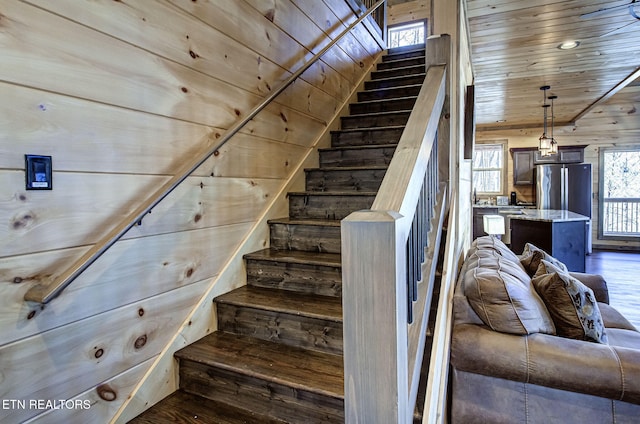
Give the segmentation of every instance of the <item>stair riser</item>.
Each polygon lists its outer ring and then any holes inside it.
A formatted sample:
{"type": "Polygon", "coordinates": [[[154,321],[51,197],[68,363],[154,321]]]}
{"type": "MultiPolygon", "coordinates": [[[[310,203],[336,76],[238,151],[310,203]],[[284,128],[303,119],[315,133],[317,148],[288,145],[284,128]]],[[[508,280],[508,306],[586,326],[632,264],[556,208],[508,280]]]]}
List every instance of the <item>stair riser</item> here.
{"type": "Polygon", "coordinates": [[[364,146],[368,145],[397,144],[403,132],[404,128],[380,128],[382,129],[377,129],[354,131],[336,131],[331,133],[331,141],[332,147],[364,146]]]}
{"type": "Polygon", "coordinates": [[[358,166],[381,166],[389,164],[395,151],[395,146],[393,147],[386,147],[362,149],[346,149],[321,151],[319,155],[320,161],[320,167],[358,166]]]}
{"type": "Polygon", "coordinates": [[[249,376],[191,361],[181,360],[180,367],[180,386],[184,391],[202,396],[214,400],[233,405],[241,405],[248,409],[294,423],[344,423],[344,400],[322,395],[264,380],[258,377],[249,376]]]}
{"type": "Polygon", "coordinates": [[[419,64],[415,66],[402,67],[400,66],[389,69],[373,71],[371,75],[371,80],[385,79],[387,78],[405,76],[419,74],[424,74],[426,70],[424,64],[419,64]]]}
{"type": "Polygon", "coordinates": [[[289,313],[270,311],[261,309],[222,303],[217,303],[218,329],[226,332],[258,338],[264,340],[326,353],[342,354],[343,346],[342,323],[299,315],[295,313],[289,313]]]}
{"type": "Polygon", "coordinates": [[[270,224],[270,243],[271,247],[282,250],[291,250],[313,252],[340,253],[341,242],[340,235],[340,226],[334,226],[298,225],[276,224],[270,224]]]}
{"type": "Polygon", "coordinates": [[[368,128],[405,125],[411,112],[407,111],[405,112],[401,112],[378,115],[369,115],[353,116],[341,117],[342,129],[368,128]]]}
{"type": "Polygon", "coordinates": [[[263,261],[246,261],[248,285],[267,288],[281,289],[299,292],[305,294],[315,294],[334,297],[341,297],[342,293],[341,272],[341,268],[336,267],[289,263],[283,263],[263,261]]]}
{"type": "Polygon", "coordinates": [[[306,191],[377,191],[387,170],[308,170],[306,173],[306,191]]]}
{"type": "Polygon", "coordinates": [[[394,51],[390,51],[382,57],[382,62],[391,62],[410,58],[421,57],[425,56],[425,50],[423,45],[423,49],[410,49],[403,52],[401,47],[401,49],[394,51]]]}
{"type": "Polygon", "coordinates": [[[379,63],[376,67],[377,71],[381,71],[398,68],[414,66],[420,66],[418,65],[426,66],[426,61],[424,56],[418,57],[409,58],[401,60],[393,61],[388,61],[379,63]]]}
{"type": "Polygon", "coordinates": [[[320,196],[304,194],[289,194],[289,217],[293,219],[332,219],[339,220],[343,219],[354,211],[365,209],[369,209],[375,198],[373,195],[351,196],[334,195],[328,196],[320,196]]]}
{"type": "Polygon", "coordinates": [[[373,90],[387,88],[407,86],[407,85],[422,84],[425,78],[425,74],[423,74],[387,79],[378,80],[370,81],[365,82],[364,86],[365,90],[373,90]]]}
{"type": "Polygon", "coordinates": [[[363,103],[350,104],[350,114],[359,115],[370,113],[390,112],[395,111],[412,110],[417,98],[413,97],[409,97],[403,98],[363,103]]]}
{"type": "Polygon", "coordinates": [[[399,98],[400,97],[404,97],[417,96],[421,88],[419,84],[412,86],[406,86],[389,88],[358,92],[357,97],[359,102],[378,100],[399,98]]]}

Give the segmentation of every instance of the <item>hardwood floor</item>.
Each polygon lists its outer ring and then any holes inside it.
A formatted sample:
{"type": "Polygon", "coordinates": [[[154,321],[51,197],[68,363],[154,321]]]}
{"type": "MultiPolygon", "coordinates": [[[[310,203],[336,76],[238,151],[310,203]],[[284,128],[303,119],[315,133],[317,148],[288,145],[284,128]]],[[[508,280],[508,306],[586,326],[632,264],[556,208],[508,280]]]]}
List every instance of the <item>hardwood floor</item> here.
{"type": "Polygon", "coordinates": [[[586,272],[602,275],[607,282],[609,290],[610,300],[610,304],[617,309],[635,326],[640,330],[640,253],[634,252],[600,251],[594,251],[592,254],[587,256],[586,267],[586,272]]]}

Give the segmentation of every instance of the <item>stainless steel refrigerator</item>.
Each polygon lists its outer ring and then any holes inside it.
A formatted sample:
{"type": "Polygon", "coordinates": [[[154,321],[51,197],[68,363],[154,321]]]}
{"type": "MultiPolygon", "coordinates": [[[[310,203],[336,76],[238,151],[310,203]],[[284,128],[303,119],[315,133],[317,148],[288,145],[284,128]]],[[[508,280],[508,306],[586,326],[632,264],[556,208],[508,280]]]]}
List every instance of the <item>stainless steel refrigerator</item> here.
{"type": "MultiPolygon", "coordinates": [[[[536,166],[536,201],[538,209],[568,210],[592,218],[592,173],[591,164],[578,163],[580,164],[548,164],[536,166]]],[[[592,253],[591,220],[587,224],[587,243],[586,250],[587,254],[592,253]]]]}

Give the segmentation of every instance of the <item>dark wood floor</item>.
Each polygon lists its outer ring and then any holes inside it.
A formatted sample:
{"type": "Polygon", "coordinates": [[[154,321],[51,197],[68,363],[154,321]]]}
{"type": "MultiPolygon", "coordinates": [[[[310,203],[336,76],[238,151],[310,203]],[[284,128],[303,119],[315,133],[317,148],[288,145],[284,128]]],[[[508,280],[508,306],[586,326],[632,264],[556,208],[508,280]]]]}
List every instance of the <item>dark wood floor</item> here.
{"type": "Polygon", "coordinates": [[[640,253],[632,252],[594,251],[592,254],[587,256],[586,267],[586,272],[602,275],[607,282],[609,290],[610,300],[610,304],[617,309],[640,330],[640,253]]]}

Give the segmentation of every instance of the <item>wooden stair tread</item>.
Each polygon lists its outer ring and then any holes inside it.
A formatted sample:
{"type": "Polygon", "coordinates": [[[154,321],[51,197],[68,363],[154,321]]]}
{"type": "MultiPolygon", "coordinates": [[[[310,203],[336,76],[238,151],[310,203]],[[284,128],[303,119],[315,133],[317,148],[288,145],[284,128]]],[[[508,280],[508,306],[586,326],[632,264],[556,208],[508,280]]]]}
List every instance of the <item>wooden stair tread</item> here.
{"type": "Polygon", "coordinates": [[[215,332],[176,352],[176,357],[182,360],[189,360],[220,368],[252,377],[306,391],[344,400],[344,383],[343,356],[303,349],[250,337],[220,332],[215,332]]]}
{"type": "Polygon", "coordinates": [[[363,165],[359,166],[333,166],[329,167],[329,166],[324,167],[312,168],[307,168],[303,171],[307,172],[328,171],[342,171],[346,172],[351,171],[355,171],[378,170],[386,170],[389,166],[379,165],[372,165],[368,166],[363,165]]]}
{"type": "MultiPolygon", "coordinates": [[[[425,65],[417,64],[409,64],[411,65],[400,66],[395,67],[388,69],[386,69],[371,71],[374,76],[372,80],[375,80],[375,75],[381,73],[383,74],[387,72],[400,72],[412,70],[418,70],[420,71],[415,73],[424,73],[425,69],[425,65]]],[[[396,61],[401,65],[402,65],[403,58],[396,61]]],[[[395,61],[388,61],[384,63],[390,64],[395,61]]],[[[415,56],[410,59],[414,59],[418,57],[423,57],[421,56],[415,56]]]]}
{"type": "MultiPolygon", "coordinates": [[[[383,103],[388,102],[396,102],[404,100],[413,100],[417,99],[417,96],[403,96],[401,97],[397,97],[389,99],[376,99],[364,101],[359,101],[361,102],[354,103],[354,105],[370,105],[383,103]]],[[[351,116],[353,115],[348,115],[351,116]]]]}
{"type": "Polygon", "coordinates": [[[359,128],[349,128],[337,130],[332,130],[331,133],[344,133],[348,132],[369,131],[382,131],[392,129],[404,129],[406,125],[394,125],[390,126],[379,127],[359,128]]]}
{"type": "Polygon", "coordinates": [[[365,145],[343,146],[336,147],[317,149],[321,152],[339,151],[350,150],[365,150],[369,149],[371,150],[387,148],[396,148],[398,144],[377,144],[373,145],[365,145]]]}
{"type": "MultiPolygon", "coordinates": [[[[410,114],[412,110],[408,109],[403,110],[384,111],[380,112],[372,112],[360,114],[351,114],[347,117],[344,118],[353,118],[374,117],[378,117],[392,115],[406,114],[408,113],[410,114]]],[[[388,128],[388,126],[387,126],[383,128],[388,128]]],[[[374,128],[378,128],[380,127],[376,127],[374,128]]]]}
{"type": "MultiPolygon", "coordinates": [[[[383,76],[366,82],[370,83],[374,83],[387,82],[400,81],[404,79],[411,79],[419,76],[426,77],[426,72],[422,72],[418,73],[405,75],[393,76],[383,76]]],[[[383,71],[375,71],[378,72],[385,72],[383,71]]],[[[412,84],[407,84],[410,85],[414,85],[412,84]]],[[[398,86],[396,87],[400,87],[402,86],[398,86]]]]}
{"type": "Polygon", "coordinates": [[[288,194],[291,196],[350,196],[354,197],[365,196],[374,196],[378,193],[374,191],[326,191],[322,192],[318,191],[303,191],[301,192],[289,192],[288,194]]]}
{"type": "Polygon", "coordinates": [[[426,57],[423,55],[419,56],[410,57],[402,58],[397,58],[390,60],[384,61],[377,64],[375,73],[376,72],[387,70],[395,69],[399,67],[403,67],[414,65],[426,66],[426,57]]]}
{"type": "MultiPolygon", "coordinates": [[[[418,88],[418,87],[422,88],[422,84],[407,84],[407,85],[388,87],[380,88],[376,88],[360,91],[363,93],[371,92],[384,91],[388,91],[395,90],[400,91],[407,88],[413,87],[418,88]]],[[[407,96],[402,96],[405,97],[407,96]]]]}
{"type": "Polygon", "coordinates": [[[178,390],[133,420],[128,422],[132,424],[186,423],[219,424],[245,424],[249,423],[264,424],[286,424],[286,421],[253,413],[248,410],[237,407],[178,390]]]}
{"type": "Polygon", "coordinates": [[[261,260],[305,264],[341,267],[341,256],[337,253],[315,252],[310,252],[267,248],[244,255],[244,258],[250,260],[261,260]]]}
{"type": "Polygon", "coordinates": [[[377,67],[377,71],[389,69],[397,69],[402,67],[411,66],[409,65],[401,66],[404,64],[415,60],[426,59],[424,52],[425,51],[421,51],[422,54],[410,55],[408,56],[400,54],[392,55],[388,55],[389,59],[385,59],[380,63],[384,65],[384,69],[380,69],[380,66],[377,67]]]}
{"type": "Polygon", "coordinates": [[[280,218],[267,220],[269,224],[295,225],[321,226],[340,227],[341,224],[339,220],[330,220],[308,219],[302,219],[280,218]]]}
{"type": "Polygon", "coordinates": [[[341,298],[326,296],[304,294],[283,290],[248,286],[247,285],[217,297],[214,302],[259,309],[275,312],[291,314],[317,319],[336,322],[342,322],[342,303],[341,298]]]}
{"type": "Polygon", "coordinates": [[[386,54],[382,56],[382,63],[393,62],[403,59],[407,59],[421,57],[425,57],[426,49],[422,43],[423,48],[419,48],[416,44],[416,48],[408,49],[405,51],[400,50],[410,46],[399,47],[390,49],[387,50],[386,54]]]}
{"type": "Polygon", "coordinates": [[[383,62],[390,62],[400,59],[412,58],[425,56],[426,50],[425,44],[417,44],[419,45],[405,46],[388,49],[386,54],[382,57],[383,62]]]}
{"type": "Polygon", "coordinates": [[[426,52],[424,43],[421,48],[416,45],[416,48],[407,48],[411,46],[399,47],[387,50],[387,54],[382,57],[383,62],[392,62],[403,59],[413,58],[420,57],[424,57],[426,52]],[[406,50],[401,50],[406,48],[406,50]]]}

